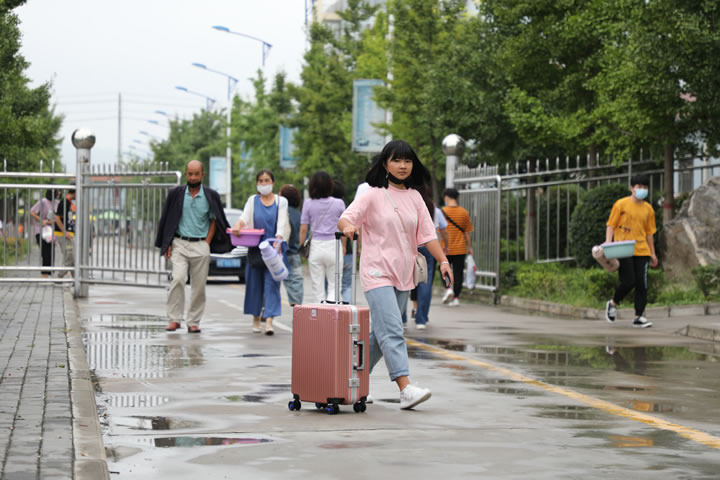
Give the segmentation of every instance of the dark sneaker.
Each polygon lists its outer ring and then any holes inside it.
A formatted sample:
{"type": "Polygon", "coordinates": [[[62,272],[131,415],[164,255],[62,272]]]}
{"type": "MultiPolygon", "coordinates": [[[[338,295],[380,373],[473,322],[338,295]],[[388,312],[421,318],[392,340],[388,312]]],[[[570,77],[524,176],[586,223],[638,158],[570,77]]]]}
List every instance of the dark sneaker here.
{"type": "Polygon", "coordinates": [[[645,317],[641,315],[641,316],[636,317],[632,323],[633,327],[640,328],[647,328],[652,326],[652,322],[651,322],[645,317]]]}
{"type": "Polygon", "coordinates": [[[611,300],[610,300],[606,303],[605,314],[605,318],[608,322],[612,323],[616,321],[617,315],[617,309],[615,305],[613,305],[611,300]]]}

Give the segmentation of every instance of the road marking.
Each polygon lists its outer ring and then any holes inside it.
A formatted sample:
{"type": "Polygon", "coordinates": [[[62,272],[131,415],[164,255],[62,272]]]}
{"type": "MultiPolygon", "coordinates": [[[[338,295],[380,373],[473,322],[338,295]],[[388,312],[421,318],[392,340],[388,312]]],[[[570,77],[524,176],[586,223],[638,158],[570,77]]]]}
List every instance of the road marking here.
{"type": "Polygon", "coordinates": [[[585,404],[608,413],[646,424],[659,429],[671,431],[681,436],[699,443],[720,450],[720,438],[695,429],[671,422],[607,402],[593,397],[527,377],[513,371],[487,362],[471,359],[434,346],[429,345],[410,339],[406,339],[408,345],[431,352],[450,360],[455,360],[472,364],[499,373],[516,381],[535,386],[547,391],[568,397],[585,404]]]}

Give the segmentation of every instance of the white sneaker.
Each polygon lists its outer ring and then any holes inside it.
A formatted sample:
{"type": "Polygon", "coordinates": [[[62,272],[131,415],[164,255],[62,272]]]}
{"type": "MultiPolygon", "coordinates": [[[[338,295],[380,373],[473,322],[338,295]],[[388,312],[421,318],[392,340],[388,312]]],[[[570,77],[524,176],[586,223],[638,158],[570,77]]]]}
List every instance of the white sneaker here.
{"type": "Polygon", "coordinates": [[[366,404],[370,404],[374,403],[374,398],[369,394],[368,394],[365,401],[366,404]]]}
{"type": "Polygon", "coordinates": [[[409,384],[400,393],[400,409],[411,409],[421,403],[428,400],[432,395],[429,389],[422,388],[409,384]]]}
{"type": "Polygon", "coordinates": [[[458,298],[454,298],[448,305],[448,306],[453,307],[455,307],[460,305],[458,298]]]}
{"type": "Polygon", "coordinates": [[[446,291],[442,298],[442,303],[445,304],[449,303],[452,299],[453,291],[452,289],[446,289],[446,291]]]}
{"type": "Polygon", "coordinates": [[[637,316],[639,317],[636,317],[632,324],[634,328],[647,328],[652,326],[653,325],[646,317],[642,316],[637,316]]]}
{"type": "Polygon", "coordinates": [[[416,324],[416,329],[419,330],[424,330],[426,329],[426,325],[424,324],[416,324]]]}

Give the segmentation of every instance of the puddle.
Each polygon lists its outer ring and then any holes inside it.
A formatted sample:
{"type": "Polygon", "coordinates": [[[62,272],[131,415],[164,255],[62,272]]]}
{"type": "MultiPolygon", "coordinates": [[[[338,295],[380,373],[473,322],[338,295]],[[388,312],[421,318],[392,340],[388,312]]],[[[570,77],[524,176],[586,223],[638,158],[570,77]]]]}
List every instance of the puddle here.
{"type": "Polygon", "coordinates": [[[534,407],[541,411],[535,415],[538,417],[543,418],[563,419],[570,420],[595,420],[600,417],[600,413],[596,410],[590,407],[582,406],[568,405],[548,406],[540,405],[534,407]]]}
{"type": "Polygon", "coordinates": [[[267,384],[259,386],[257,390],[253,390],[250,394],[236,395],[230,395],[222,397],[224,399],[231,402],[260,403],[271,403],[279,397],[282,396],[286,396],[291,398],[291,384],[267,384]]]}
{"type": "Polygon", "coordinates": [[[155,416],[132,416],[128,417],[118,416],[113,416],[112,421],[115,426],[127,428],[131,430],[146,431],[178,430],[183,429],[193,428],[200,424],[197,422],[180,419],[175,419],[167,417],[155,416]]]}
{"type": "Polygon", "coordinates": [[[166,404],[171,401],[169,397],[145,394],[128,394],[105,394],[104,397],[100,397],[100,401],[109,407],[130,408],[140,408],[161,406],[166,404]]]}
{"type": "Polygon", "coordinates": [[[179,447],[214,446],[243,445],[254,445],[274,442],[267,438],[254,438],[246,437],[242,438],[230,437],[190,437],[178,436],[176,437],[161,437],[153,439],[154,446],[162,448],[179,447]]]}
{"type": "Polygon", "coordinates": [[[335,450],[340,449],[354,449],[376,447],[381,447],[387,445],[380,442],[338,442],[336,443],[329,443],[318,445],[319,448],[335,450]]]}

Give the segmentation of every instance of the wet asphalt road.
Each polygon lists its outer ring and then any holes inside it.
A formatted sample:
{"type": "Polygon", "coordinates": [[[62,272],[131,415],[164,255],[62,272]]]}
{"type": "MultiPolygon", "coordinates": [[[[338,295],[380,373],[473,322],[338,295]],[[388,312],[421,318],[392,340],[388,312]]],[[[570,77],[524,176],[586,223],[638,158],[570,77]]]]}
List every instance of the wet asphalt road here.
{"type": "Polygon", "coordinates": [[[429,329],[417,332],[411,324],[407,331],[412,381],[431,388],[434,396],[415,411],[400,411],[398,394],[381,361],[371,377],[371,393],[377,401],[363,414],[352,413],[352,407],[341,407],[340,415],[330,416],[305,403],[299,413],[287,410],[290,393],[291,318],[289,306],[277,320],[274,337],[251,333],[251,317],[242,315],[243,285],[215,282],[208,286],[208,306],[200,335],[165,332],[165,290],[93,285],[88,299],[78,301],[89,365],[97,380],[97,399],[111,478],[256,479],[291,478],[592,478],[720,478],[720,354],[715,344],[672,334],[693,319],[666,319],[651,329],[632,329],[627,321],[611,325],[605,322],[548,318],[486,306],[466,305],[454,308],[433,304],[429,329]]]}

